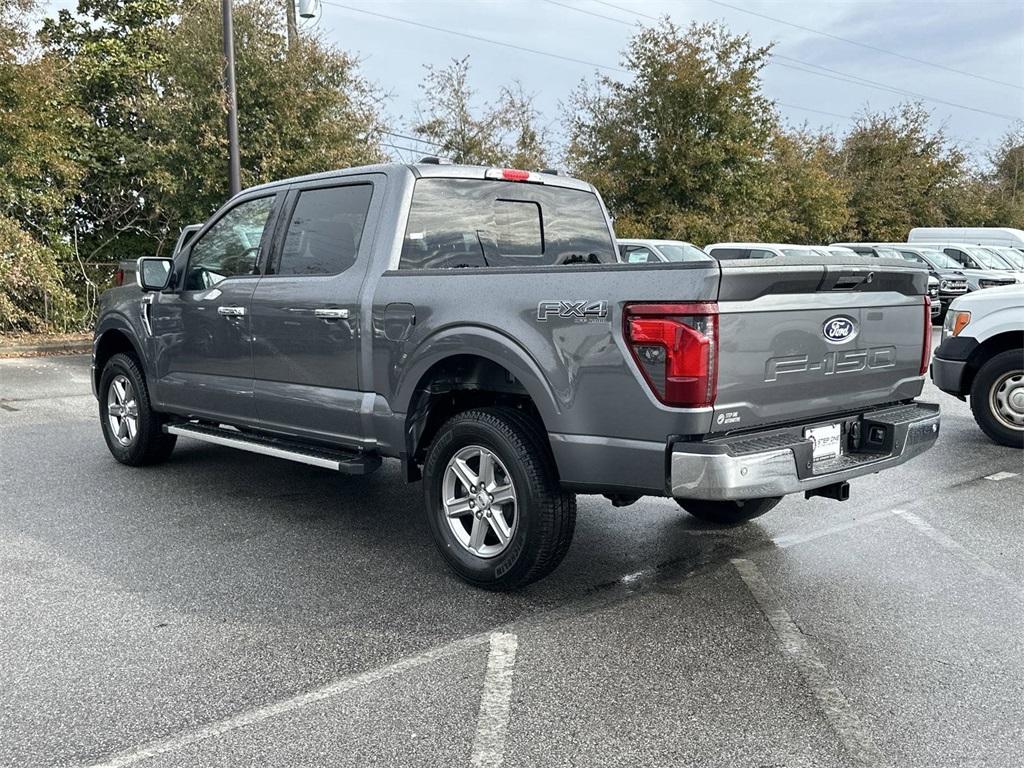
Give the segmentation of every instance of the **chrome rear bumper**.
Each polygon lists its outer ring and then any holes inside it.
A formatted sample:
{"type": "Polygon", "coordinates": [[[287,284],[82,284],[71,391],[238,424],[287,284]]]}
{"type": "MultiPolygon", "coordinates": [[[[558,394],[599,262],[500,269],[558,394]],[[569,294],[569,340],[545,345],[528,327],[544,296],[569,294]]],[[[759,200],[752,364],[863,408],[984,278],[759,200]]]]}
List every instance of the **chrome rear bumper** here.
{"type": "MultiPolygon", "coordinates": [[[[940,418],[938,405],[915,402],[833,420],[844,424],[844,443],[848,450],[837,459],[815,465],[812,460],[813,443],[802,437],[802,427],[774,430],[700,443],[677,442],[671,451],[669,484],[672,496],[685,499],[734,500],[780,496],[819,488],[899,465],[929,449],[938,437],[940,418]]],[[[830,423],[827,419],[816,424],[830,423]]]]}

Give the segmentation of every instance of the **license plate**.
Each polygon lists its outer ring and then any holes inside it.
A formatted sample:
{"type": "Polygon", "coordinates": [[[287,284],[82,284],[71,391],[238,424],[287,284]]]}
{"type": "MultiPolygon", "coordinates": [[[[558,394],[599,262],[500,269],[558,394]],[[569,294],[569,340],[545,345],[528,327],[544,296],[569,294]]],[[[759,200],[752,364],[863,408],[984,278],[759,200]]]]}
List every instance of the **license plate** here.
{"type": "Polygon", "coordinates": [[[812,440],[813,448],[813,462],[816,463],[840,457],[842,442],[842,432],[841,423],[824,426],[804,429],[804,438],[812,440]]]}

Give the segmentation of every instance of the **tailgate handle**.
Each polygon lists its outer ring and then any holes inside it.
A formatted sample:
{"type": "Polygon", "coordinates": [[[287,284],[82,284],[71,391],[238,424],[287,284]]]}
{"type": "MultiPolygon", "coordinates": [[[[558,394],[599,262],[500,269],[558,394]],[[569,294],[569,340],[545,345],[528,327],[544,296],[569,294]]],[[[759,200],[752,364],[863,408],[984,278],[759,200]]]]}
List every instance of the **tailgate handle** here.
{"type": "Polygon", "coordinates": [[[874,278],[874,272],[870,272],[860,275],[844,275],[837,277],[835,283],[831,286],[830,290],[836,291],[853,290],[863,284],[870,284],[874,278]]]}

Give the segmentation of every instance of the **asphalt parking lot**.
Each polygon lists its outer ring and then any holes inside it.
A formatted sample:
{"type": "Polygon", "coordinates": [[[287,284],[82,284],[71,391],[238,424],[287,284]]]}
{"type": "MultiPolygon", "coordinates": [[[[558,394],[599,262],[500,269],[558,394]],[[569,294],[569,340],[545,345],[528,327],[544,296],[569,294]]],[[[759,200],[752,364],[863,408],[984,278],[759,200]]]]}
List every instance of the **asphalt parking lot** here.
{"type": "Polygon", "coordinates": [[[1024,461],[1020,452],[990,444],[976,427],[967,406],[928,387],[924,398],[943,404],[943,431],[934,450],[899,469],[854,481],[850,502],[788,498],[773,512],[742,528],[704,528],[669,500],[649,499],[621,510],[599,497],[582,497],[573,549],[553,576],[517,594],[493,594],[470,589],[446,570],[429,537],[417,486],[404,486],[394,465],[361,479],[182,439],[167,465],[136,471],[113,462],[103,443],[89,386],[87,357],[0,360],[0,766],[251,766],[255,765],[520,766],[1024,766],[1024,461]]]}

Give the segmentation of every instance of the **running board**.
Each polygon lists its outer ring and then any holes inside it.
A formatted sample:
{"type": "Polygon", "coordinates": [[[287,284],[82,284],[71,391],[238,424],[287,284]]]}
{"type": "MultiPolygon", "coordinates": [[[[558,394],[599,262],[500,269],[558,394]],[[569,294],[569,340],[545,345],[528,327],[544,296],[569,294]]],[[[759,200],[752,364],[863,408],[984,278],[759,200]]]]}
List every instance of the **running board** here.
{"type": "Polygon", "coordinates": [[[239,432],[233,429],[190,423],[165,425],[162,430],[169,434],[187,437],[206,442],[337,471],[347,474],[361,475],[371,473],[381,465],[381,458],[376,455],[308,445],[300,442],[273,437],[239,432]]]}

